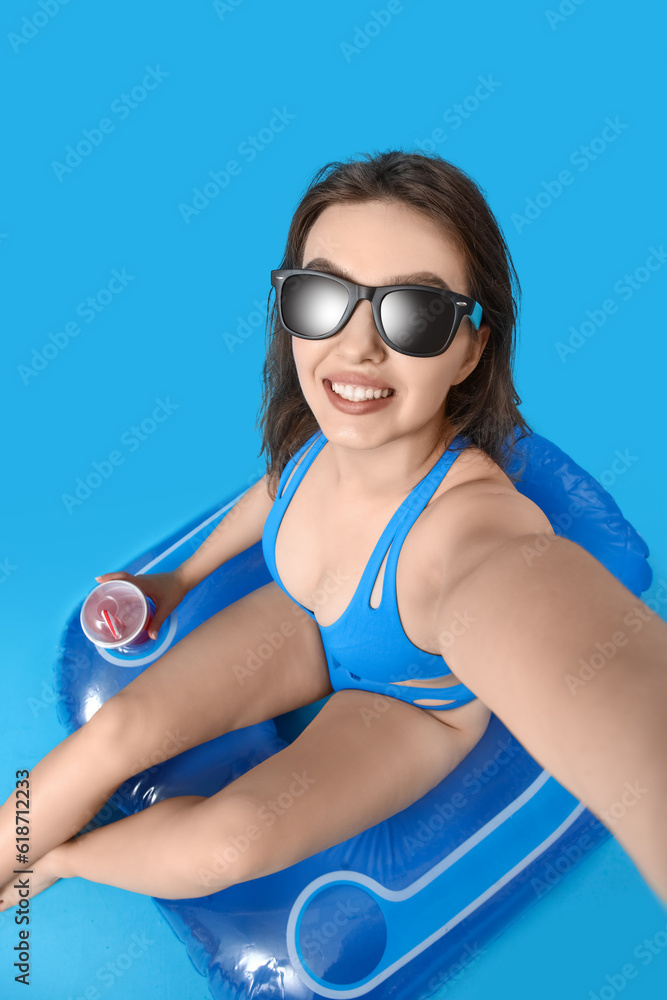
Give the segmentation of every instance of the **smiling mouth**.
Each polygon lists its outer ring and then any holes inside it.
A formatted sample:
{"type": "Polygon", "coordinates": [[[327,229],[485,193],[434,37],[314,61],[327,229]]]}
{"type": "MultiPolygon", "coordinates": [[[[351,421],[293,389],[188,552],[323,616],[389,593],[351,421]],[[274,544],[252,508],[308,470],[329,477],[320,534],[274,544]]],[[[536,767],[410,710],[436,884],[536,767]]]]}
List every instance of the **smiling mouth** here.
{"type": "Polygon", "coordinates": [[[333,383],[328,379],[322,380],[336,395],[353,402],[361,402],[395,395],[395,390],[390,387],[383,387],[383,388],[367,385],[356,385],[341,383],[333,383]]]}

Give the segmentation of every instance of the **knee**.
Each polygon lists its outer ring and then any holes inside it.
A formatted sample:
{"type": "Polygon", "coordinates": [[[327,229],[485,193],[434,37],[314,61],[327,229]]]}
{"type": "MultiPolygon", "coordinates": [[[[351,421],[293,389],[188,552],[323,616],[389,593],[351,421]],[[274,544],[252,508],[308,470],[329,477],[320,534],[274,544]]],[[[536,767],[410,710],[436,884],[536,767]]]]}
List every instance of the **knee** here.
{"type": "Polygon", "coordinates": [[[90,718],[81,727],[80,732],[95,736],[97,742],[114,743],[121,740],[122,734],[130,728],[131,718],[131,705],[126,698],[122,697],[121,691],[104,702],[90,718]]]}
{"type": "MultiPolygon", "coordinates": [[[[136,761],[138,767],[131,773],[137,773],[147,767],[147,762],[140,766],[141,752],[146,756],[146,735],[148,730],[149,716],[136,699],[127,696],[121,691],[106,701],[80,730],[91,738],[89,745],[94,745],[98,752],[111,762],[121,763],[126,771],[128,766],[136,761]]],[[[163,754],[161,760],[167,759],[163,754]]]]}
{"type": "Polygon", "coordinates": [[[191,831],[193,846],[190,875],[195,889],[193,896],[209,895],[228,887],[269,873],[270,837],[258,821],[256,804],[239,796],[230,796],[221,812],[219,802],[211,809],[214,799],[205,799],[193,809],[191,831]]]}

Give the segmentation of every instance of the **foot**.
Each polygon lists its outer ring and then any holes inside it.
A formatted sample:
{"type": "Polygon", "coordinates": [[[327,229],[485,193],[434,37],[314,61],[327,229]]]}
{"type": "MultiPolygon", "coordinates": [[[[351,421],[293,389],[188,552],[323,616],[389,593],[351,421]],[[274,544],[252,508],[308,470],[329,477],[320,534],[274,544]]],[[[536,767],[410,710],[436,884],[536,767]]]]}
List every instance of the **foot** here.
{"type": "Polygon", "coordinates": [[[13,875],[11,880],[0,888],[0,913],[17,905],[24,899],[29,901],[36,895],[47,888],[64,875],[62,868],[58,861],[60,848],[56,848],[46,854],[31,866],[31,874],[20,873],[13,875]]]}

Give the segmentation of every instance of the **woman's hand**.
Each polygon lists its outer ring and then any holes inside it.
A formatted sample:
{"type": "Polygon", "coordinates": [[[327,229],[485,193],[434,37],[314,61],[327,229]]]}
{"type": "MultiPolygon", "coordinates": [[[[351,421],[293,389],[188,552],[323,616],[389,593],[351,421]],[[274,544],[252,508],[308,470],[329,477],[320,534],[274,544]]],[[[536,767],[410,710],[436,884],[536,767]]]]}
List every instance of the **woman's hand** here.
{"type": "Polygon", "coordinates": [[[94,578],[100,583],[112,580],[124,580],[134,584],[155,603],[156,611],[150,622],[149,629],[149,634],[152,639],[156,639],[159,628],[173,610],[182,600],[190,589],[183,580],[178,569],[170,572],[134,575],[124,571],[106,573],[94,578]]]}

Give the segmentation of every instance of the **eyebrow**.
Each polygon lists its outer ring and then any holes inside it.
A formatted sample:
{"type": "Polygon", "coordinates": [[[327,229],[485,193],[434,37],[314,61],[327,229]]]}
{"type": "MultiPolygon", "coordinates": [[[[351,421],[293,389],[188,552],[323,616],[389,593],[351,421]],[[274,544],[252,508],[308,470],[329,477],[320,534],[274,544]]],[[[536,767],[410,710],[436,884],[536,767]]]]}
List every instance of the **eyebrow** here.
{"type": "MultiPolygon", "coordinates": [[[[412,284],[422,284],[436,287],[450,291],[454,290],[439,275],[429,271],[420,271],[409,274],[399,274],[391,276],[383,283],[387,285],[412,284]]],[[[303,269],[310,269],[325,272],[351,281],[355,280],[351,273],[344,268],[322,257],[314,259],[303,265],[303,269]]]]}

